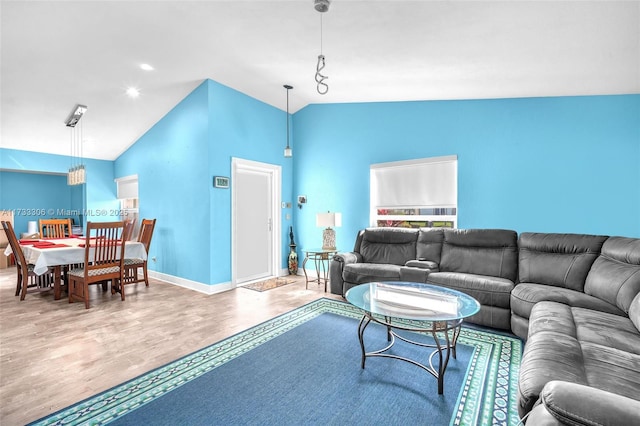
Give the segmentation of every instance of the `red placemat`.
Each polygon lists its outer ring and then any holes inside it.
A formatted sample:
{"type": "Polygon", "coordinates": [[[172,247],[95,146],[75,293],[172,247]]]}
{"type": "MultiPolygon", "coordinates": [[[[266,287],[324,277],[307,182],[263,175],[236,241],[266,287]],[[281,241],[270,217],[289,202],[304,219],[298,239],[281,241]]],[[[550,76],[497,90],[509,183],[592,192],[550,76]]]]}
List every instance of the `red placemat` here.
{"type": "Polygon", "coordinates": [[[39,245],[34,245],[35,248],[43,249],[54,248],[66,247],[70,247],[69,245],[65,244],[46,244],[48,245],[44,245],[38,246],[39,245]]]}

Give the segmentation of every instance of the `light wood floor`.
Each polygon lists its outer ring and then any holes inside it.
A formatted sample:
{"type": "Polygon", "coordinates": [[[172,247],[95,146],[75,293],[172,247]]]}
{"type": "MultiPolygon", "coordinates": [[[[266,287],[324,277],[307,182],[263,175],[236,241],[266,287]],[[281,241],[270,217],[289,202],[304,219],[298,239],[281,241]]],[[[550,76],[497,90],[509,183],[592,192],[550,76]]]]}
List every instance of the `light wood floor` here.
{"type": "Polygon", "coordinates": [[[119,295],[112,296],[110,290],[103,293],[99,286],[91,286],[91,308],[85,311],[83,303],[69,304],[66,298],[54,302],[52,291],[39,294],[28,294],[23,302],[14,296],[16,279],[15,267],[0,271],[0,423],[4,426],[19,425],[35,420],[250,327],[321,297],[342,298],[325,292],[323,287],[311,282],[305,290],[304,277],[296,277],[295,283],[263,292],[241,288],[213,295],[206,295],[152,279],[148,288],[142,284],[126,286],[126,300],[122,302],[119,295]]]}

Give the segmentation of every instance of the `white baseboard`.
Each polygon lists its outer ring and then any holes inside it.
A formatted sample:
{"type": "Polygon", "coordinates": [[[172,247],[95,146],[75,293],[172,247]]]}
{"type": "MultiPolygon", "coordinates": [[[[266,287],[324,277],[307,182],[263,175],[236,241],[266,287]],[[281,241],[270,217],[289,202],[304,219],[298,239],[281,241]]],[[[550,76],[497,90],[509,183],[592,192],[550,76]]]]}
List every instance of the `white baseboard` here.
{"type": "Polygon", "coordinates": [[[211,285],[206,284],[170,275],[150,270],[148,272],[149,276],[155,279],[185,288],[209,295],[218,293],[234,289],[235,287],[231,282],[227,282],[211,285]]]}
{"type": "MultiPolygon", "coordinates": [[[[210,285],[167,274],[161,273],[156,271],[148,270],[149,276],[160,281],[175,285],[209,295],[215,294],[234,289],[236,286],[231,282],[226,282],[210,285]]],[[[317,279],[317,274],[315,270],[312,270],[307,272],[309,279],[317,279]]],[[[280,269],[280,275],[281,277],[289,275],[288,269],[280,269]]],[[[304,271],[300,268],[297,273],[297,276],[304,276],[304,271]]]]}

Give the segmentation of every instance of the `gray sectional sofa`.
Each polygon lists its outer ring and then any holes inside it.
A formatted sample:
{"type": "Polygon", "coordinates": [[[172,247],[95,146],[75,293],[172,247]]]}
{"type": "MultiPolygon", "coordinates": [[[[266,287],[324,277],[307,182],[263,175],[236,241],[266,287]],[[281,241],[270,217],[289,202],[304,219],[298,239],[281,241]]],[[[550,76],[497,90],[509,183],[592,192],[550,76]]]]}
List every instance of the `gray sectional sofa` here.
{"type": "Polygon", "coordinates": [[[481,311],[468,322],[511,331],[526,341],[520,370],[519,391],[519,413],[530,424],[640,424],[640,239],[578,234],[523,233],[518,236],[515,231],[486,229],[471,230],[370,228],[359,231],[353,251],[336,255],[330,265],[331,293],[343,295],[349,288],[366,282],[397,280],[434,283],[470,294],[481,303],[481,311]]]}

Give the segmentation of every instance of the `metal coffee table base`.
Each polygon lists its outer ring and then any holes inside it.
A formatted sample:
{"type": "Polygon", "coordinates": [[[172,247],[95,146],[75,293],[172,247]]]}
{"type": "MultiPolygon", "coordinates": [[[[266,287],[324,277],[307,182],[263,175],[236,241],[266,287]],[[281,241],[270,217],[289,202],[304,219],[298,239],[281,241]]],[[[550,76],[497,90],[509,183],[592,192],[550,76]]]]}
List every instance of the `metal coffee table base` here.
{"type": "Polygon", "coordinates": [[[461,328],[462,320],[424,322],[425,325],[430,325],[430,327],[414,327],[406,326],[396,323],[392,324],[391,317],[385,316],[383,321],[377,319],[369,313],[365,313],[358,326],[358,336],[362,353],[361,368],[365,368],[366,357],[381,357],[397,359],[417,366],[434,376],[438,381],[438,394],[443,394],[444,376],[451,354],[456,359],[456,344],[461,328]],[[427,348],[435,348],[429,356],[429,364],[425,365],[417,361],[397,355],[386,353],[396,343],[396,338],[408,343],[427,348]],[[364,333],[367,327],[372,321],[387,327],[387,339],[389,343],[386,347],[366,353],[364,341],[364,333]],[[415,332],[426,332],[432,334],[435,344],[427,344],[411,340],[396,333],[393,329],[415,332]],[[433,366],[433,358],[438,355],[438,369],[433,366]]]}

